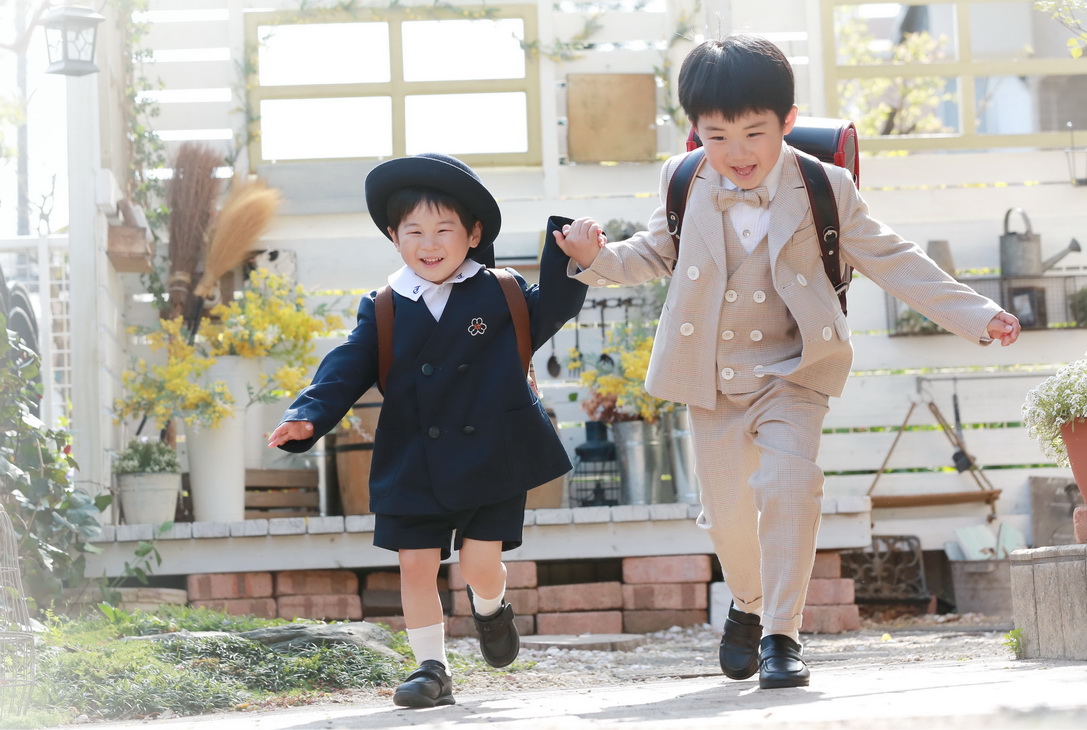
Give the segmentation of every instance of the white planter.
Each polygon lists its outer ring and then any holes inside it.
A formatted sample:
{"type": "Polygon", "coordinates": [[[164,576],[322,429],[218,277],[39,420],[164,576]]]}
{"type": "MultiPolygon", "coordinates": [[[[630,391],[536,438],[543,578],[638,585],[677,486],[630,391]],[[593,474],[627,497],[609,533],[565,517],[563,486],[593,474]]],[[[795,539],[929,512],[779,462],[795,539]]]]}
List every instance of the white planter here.
{"type": "Polygon", "coordinates": [[[118,481],[121,505],[126,524],[160,524],[173,521],[175,516],[177,501],[181,491],[181,473],[132,473],[118,475],[118,481]]]}

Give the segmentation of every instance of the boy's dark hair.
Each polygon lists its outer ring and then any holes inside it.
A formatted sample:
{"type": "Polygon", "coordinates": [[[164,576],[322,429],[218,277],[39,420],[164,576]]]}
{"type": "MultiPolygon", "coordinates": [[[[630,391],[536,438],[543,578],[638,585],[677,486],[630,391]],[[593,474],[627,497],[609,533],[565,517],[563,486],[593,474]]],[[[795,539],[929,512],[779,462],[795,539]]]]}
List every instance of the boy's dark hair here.
{"type": "Polygon", "coordinates": [[[397,229],[401,221],[422,204],[434,209],[445,208],[454,211],[466,229],[470,232],[479,220],[464,203],[452,196],[432,188],[418,187],[409,187],[400,189],[390,194],[386,206],[386,214],[390,227],[397,229]]]}
{"type": "Polygon", "coordinates": [[[682,64],[678,81],[679,102],[693,125],[704,115],[716,113],[723,115],[726,121],[732,121],[745,113],[769,111],[775,113],[783,124],[795,101],[795,83],[791,66],[781,50],[768,40],[755,35],[737,34],[718,40],[705,41],[688,54],[682,64]]]}

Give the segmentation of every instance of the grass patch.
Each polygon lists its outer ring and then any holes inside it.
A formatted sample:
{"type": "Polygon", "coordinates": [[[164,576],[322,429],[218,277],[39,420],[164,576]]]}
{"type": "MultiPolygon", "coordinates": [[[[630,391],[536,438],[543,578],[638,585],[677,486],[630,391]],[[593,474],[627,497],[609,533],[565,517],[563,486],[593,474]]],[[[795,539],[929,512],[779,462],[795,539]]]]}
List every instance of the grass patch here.
{"type": "MultiPolygon", "coordinates": [[[[67,723],[81,714],[92,720],[144,718],[168,710],[180,716],[282,701],[288,696],[294,704],[317,694],[339,689],[397,685],[411,668],[375,652],[349,645],[306,646],[282,652],[236,635],[190,639],[141,639],[125,638],[190,631],[225,631],[231,634],[293,622],[234,616],[204,608],[164,606],[155,612],[127,612],[103,604],[100,615],[73,619],[49,615],[37,654],[37,678],[29,714],[0,721],[0,728],[41,728],[67,723]]],[[[395,643],[406,644],[402,631],[395,643]]]]}

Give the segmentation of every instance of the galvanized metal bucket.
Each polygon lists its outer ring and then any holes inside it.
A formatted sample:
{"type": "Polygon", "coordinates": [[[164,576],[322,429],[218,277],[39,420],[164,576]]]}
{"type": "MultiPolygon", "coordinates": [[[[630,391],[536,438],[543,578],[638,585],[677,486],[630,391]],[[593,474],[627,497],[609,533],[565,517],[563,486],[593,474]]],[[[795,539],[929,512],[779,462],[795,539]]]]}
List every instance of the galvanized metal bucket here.
{"type": "Polygon", "coordinates": [[[1029,218],[1021,208],[1012,208],[1007,210],[1004,219],[1004,233],[1000,237],[1000,260],[1002,276],[1037,276],[1042,274],[1043,270],[1040,235],[1033,232],[1029,218]],[[1020,215],[1026,227],[1026,232],[1009,231],[1010,216],[1014,212],[1020,215]]]}

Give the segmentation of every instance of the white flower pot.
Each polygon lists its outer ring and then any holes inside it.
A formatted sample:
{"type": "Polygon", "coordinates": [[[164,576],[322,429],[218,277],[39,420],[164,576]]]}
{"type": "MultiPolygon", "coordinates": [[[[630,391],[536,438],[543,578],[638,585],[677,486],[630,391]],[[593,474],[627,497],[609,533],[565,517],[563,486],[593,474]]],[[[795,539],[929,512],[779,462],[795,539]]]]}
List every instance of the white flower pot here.
{"type": "Polygon", "coordinates": [[[121,505],[126,524],[160,524],[173,521],[175,516],[177,501],[181,491],[181,473],[132,473],[118,475],[118,481],[121,505]]]}

